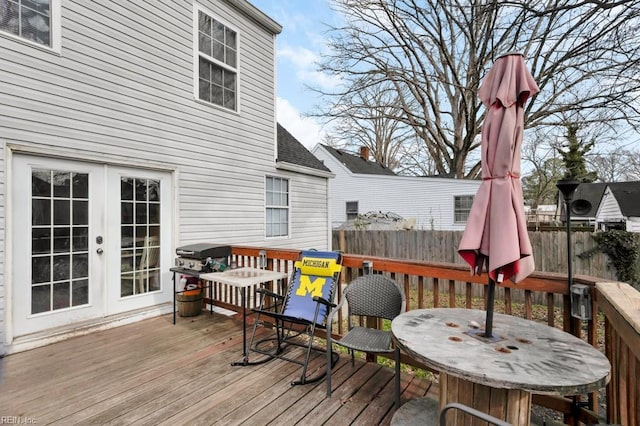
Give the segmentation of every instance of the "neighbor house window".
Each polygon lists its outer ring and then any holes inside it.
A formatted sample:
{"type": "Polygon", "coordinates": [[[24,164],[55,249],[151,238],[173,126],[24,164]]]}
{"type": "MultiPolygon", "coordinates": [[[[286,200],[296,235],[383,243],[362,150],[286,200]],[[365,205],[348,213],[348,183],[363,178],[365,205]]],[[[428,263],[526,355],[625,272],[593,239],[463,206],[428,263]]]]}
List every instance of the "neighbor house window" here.
{"type": "Polygon", "coordinates": [[[198,99],[233,110],[237,110],[237,56],[238,38],[236,32],[201,10],[197,10],[198,28],[198,99]]]}
{"type": "Polygon", "coordinates": [[[346,218],[347,220],[356,219],[358,215],[358,202],[356,201],[347,201],[346,204],[346,218]]]}
{"type": "Polygon", "coordinates": [[[59,48],[60,28],[60,0],[0,0],[0,31],[11,34],[18,37],[40,45],[52,48],[59,48]]]}
{"type": "Polygon", "coordinates": [[[289,235],[289,183],[288,179],[267,176],[266,181],[266,237],[280,237],[289,235]]]}
{"type": "Polygon", "coordinates": [[[473,202],[474,196],[472,195],[465,195],[461,196],[454,196],[454,218],[455,222],[466,222],[468,218],[473,202]]]}

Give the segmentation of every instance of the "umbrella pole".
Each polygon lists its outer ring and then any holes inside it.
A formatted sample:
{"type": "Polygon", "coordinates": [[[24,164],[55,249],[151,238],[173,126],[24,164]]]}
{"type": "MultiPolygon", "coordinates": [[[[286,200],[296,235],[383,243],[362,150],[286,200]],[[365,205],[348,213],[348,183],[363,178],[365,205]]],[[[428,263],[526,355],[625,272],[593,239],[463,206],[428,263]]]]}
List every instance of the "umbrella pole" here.
{"type": "Polygon", "coordinates": [[[495,294],[495,281],[489,277],[488,284],[488,293],[486,309],[486,314],[485,331],[484,338],[492,338],[493,319],[493,315],[495,294]]]}

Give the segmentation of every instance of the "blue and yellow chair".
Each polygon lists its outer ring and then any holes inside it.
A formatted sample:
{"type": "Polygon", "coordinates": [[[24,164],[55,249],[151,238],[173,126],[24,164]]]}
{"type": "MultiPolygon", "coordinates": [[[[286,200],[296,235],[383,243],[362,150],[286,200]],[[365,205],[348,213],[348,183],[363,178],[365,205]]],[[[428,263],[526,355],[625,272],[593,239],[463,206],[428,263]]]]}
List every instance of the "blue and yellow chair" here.
{"type": "MultiPolygon", "coordinates": [[[[249,344],[249,353],[254,352],[264,356],[258,361],[250,361],[249,364],[260,363],[276,358],[296,363],[302,366],[301,378],[292,382],[293,385],[315,382],[325,377],[326,369],[311,377],[306,374],[312,352],[316,351],[326,354],[327,348],[314,345],[315,333],[317,329],[327,330],[326,322],[331,308],[336,306],[334,300],[342,266],[342,255],[336,252],[310,250],[301,252],[297,261],[294,262],[294,267],[289,284],[284,294],[280,295],[265,289],[258,289],[257,293],[261,295],[260,307],[254,310],[256,316],[249,344]],[[273,335],[256,340],[257,328],[268,324],[274,328],[273,335]],[[306,348],[306,352],[302,358],[291,356],[287,348],[291,345],[306,348]]],[[[332,366],[338,361],[339,355],[333,351],[328,358],[332,366]]]]}

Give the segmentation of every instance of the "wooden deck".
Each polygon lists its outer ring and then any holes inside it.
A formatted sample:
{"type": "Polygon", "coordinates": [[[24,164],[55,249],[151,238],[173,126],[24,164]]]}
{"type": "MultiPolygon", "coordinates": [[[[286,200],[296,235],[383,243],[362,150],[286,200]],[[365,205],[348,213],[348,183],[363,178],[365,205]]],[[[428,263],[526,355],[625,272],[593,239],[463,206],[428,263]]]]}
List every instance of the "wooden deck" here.
{"type": "MultiPolygon", "coordinates": [[[[290,382],[297,377],[299,366],[278,359],[257,366],[235,367],[229,364],[240,359],[242,339],[241,320],[218,314],[204,313],[194,318],[178,318],[176,326],[172,324],[172,317],[168,315],[71,339],[0,359],[0,416],[16,416],[8,422],[70,425],[75,424],[126,425],[130,424],[167,425],[186,424],[255,425],[332,424],[388,425],[394,412],[393,401],[393,369],[358,361],[353,368],[346,355],[342,357],[333,374],[333,397],[326,399],[326,382],[291,387],[290,382]]],[[[408,375],[402,375],[402,402],[426,395],[437,397],[437,384],[408,375]]]]}

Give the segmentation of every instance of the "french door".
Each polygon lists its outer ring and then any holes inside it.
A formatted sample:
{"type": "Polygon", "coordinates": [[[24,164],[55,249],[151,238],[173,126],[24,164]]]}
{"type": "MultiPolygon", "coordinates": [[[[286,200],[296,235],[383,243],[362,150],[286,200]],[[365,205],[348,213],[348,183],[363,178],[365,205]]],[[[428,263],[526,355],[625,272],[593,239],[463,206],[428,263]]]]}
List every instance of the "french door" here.
{"type": "Polygon", "coordinates": [[[172,300],[173,289],[169,269],[172,259],[172,192],[171,177],[169,173],[118,167],[108,167],[107,172],[108,187],[115,189],[107,191],[108,214],[106,218],[108,239],[105,248],[109,254],[107,261],[107,273],[108,277],[106,309],[108,315],[151,306],[172,300]]]}
{"type": "Polygon", "coordinates": [[[101,318],[108,315],[151,306],[171,300],[168,270],[171,241],[171,193],[170,174],[34,156],[14,155],[11,204],[13,223],[12,236],[12,285],[13,335],[17,336],[101,318]]]}

